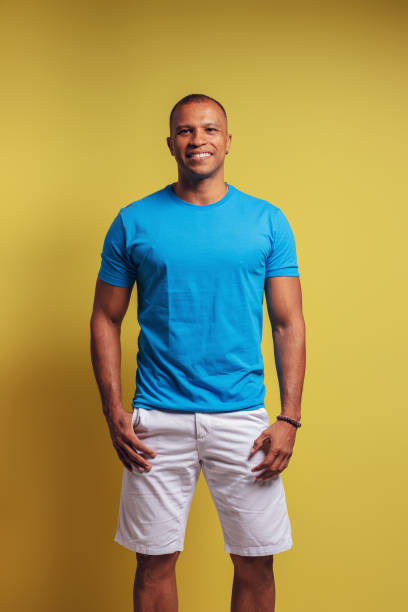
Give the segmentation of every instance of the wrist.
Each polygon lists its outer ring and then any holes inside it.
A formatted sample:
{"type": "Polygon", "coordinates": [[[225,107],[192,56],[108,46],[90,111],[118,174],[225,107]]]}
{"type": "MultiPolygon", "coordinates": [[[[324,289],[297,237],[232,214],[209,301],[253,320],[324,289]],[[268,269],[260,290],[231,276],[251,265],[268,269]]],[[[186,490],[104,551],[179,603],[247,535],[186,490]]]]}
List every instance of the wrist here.
{"type": "Polygon", "coordinates": [[[302,426],[301,425],[300,421],[288,416],[280,414],[281,415],[277,415],[277,420],[283,422],[287,422],[292,427],[298,428],[302,426]]]}
{"type": "Polygon", "coordinates": [[[113,421],[118,419],[125,412],[126,412],[121,404],[116,403],[114,404],[108,403],[110,404],[105,404],[102,406],[104,415],[108,421],[113,421]]]}
{"type": "Polygon", "coordinates": [[[300,407],[295,407],[291,406],[293,407],[282,407],[280,413],[282,416],[289,417],[296,420],[296,421],[300,422],[301,418],[301,412],[300,407]]]}

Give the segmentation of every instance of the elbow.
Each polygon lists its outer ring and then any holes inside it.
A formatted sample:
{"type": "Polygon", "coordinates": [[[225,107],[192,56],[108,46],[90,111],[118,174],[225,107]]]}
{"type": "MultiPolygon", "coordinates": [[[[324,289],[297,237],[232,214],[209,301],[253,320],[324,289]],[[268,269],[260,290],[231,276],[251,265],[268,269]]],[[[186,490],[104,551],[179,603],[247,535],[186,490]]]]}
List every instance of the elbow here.
{"type": "Polygon", "coordinates": [[[90,318],[90,325],[91,333],[95,331],[99,328],[109,326],[113,326],[120,329],[124,317],[115,317],[104,312],[100,310],[94,310],[90,318]]]}
{"type": "Polygon", "coordinates": [[[301,336],[305,337],[306,331],[306,327],[304,318],[302,312],[291,317],[283,319],[277,319],[273,320],[272,325],[272,330],[273,334],[280,334],[289,332],[293,333],[297,336],[301,336]]]}

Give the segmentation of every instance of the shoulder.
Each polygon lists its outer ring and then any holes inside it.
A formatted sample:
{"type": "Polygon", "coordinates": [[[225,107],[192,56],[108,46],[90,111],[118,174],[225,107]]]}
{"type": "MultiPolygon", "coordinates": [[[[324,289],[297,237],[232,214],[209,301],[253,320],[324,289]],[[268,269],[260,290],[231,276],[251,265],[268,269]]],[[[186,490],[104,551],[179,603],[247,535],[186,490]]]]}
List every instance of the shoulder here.
{"type": "Polygon", "coordinates": [[[147,212],[153,208],[155,204],[161,201],[165,197],[165,193],[166,187],[163,187],[154,192],[141,197],[129,203],[121,208],[118,213],[122,220],[125,225],[130,221],[132,221],[139,213],[143,213],[147,212]]]}
{"type": "Polygon", "coordinates": [[[280,214],[283,214],[283,212],[279,206],[264,198],[250,194],[234,186],[234,188],[238,198],[243,202],[244,202],[253,209],[256,209],[269,215],[273,218],[277,217],[278,218],[280,214]]]}

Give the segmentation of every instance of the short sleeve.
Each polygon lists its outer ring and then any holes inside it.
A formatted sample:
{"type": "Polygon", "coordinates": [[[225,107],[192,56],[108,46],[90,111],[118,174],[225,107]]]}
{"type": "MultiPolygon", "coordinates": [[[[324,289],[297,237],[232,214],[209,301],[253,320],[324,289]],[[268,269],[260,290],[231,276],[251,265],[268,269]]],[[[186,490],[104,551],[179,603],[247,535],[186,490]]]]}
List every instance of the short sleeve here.
{"type": "Polygon", "coordinates": [[[109,228],[104,241],[101,256],[101,263],[98,275],[98,278],[112,285],[123,287],[131,287],[136,279],[136,271],[135,266],[129,257],[126,247],[126,238],[123,220],[119,212],[109,228]]]}
{"type": "Polygon", "coordinates": [[[266,261],[265,277],[288,276],[299,276],[296,247],[294,235],[291,227],[286,217],[279,208],[273,220],[273,234],[272,247],[266,261]]]}

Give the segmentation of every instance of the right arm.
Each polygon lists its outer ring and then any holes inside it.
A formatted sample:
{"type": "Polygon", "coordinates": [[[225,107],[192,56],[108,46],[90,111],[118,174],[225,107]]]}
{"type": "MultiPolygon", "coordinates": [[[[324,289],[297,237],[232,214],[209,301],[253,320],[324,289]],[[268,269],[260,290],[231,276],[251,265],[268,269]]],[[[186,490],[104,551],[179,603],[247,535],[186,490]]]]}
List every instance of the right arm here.
{"type": "Polygon", "coordinates": [[[148,472],[151,466],[145,458],[135,451],[138,450],[155,457],[154,451],[142,443],[136,435],[132,427],[132,414],[125,410],[122,405],[121,392],[121,346],[120,341],[121,325],[129,304],[132,287],[123,287],[110,284],[97,278],[92,316],[90,321],[91,341],[91,356],[93,368],[101,399],[103,411],[108,425],[113,444],[121,461],[128,470],[132,472],[132,464],[144,467],[148,472]]]}

